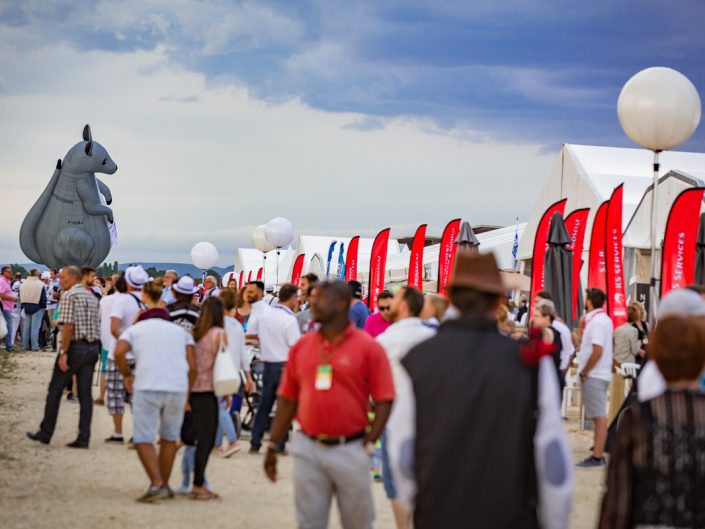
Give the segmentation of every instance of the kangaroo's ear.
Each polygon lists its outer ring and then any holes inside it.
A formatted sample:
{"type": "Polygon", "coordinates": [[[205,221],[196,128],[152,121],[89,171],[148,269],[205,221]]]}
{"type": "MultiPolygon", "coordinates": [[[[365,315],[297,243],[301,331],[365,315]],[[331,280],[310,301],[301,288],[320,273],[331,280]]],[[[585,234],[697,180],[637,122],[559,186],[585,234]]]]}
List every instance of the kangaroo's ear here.
{"type": "Polygon", "coordinates": [[[92,141],[92,136],[90,126],[89,124],[86,124],[83,130],[83,140],[88,142],[92,141]]]}
{"type": "Polygon", "coordinates": [[[85,147],[85,152],[88,156],[92,156],[92,151],[93,145],[92,141],[88,141],[88,142],[85,147]]]}
{"type": "Polygon", "coordinates": [[[60,170],[62,166],[62,162],[61,159],[58,159],[56,166],[56,169],[60,170]]]}

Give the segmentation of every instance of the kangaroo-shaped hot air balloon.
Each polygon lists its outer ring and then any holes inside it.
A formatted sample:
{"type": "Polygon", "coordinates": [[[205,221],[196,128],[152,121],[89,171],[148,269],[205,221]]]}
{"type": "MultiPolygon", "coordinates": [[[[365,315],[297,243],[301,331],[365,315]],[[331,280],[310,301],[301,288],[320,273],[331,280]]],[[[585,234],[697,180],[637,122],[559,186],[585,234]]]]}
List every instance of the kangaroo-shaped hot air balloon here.
{"type": "Polygon", "coordinates": [[[106,205],[112,202],[111,192],[105,184],[95,177],[95,173],[114,174],[118,168],[103,146],[92,140],[90,125],[85,125],[83,132],[83,140],[72,147],[63,159],[59,160],[49,184],[24,219],[20,231],[20,246],[25,255],[34,262],[53,268],[58,268],[69,265],[97,267],[107,256],[111,247],[111,230],[114,226],[113,211],[106,205]]]}

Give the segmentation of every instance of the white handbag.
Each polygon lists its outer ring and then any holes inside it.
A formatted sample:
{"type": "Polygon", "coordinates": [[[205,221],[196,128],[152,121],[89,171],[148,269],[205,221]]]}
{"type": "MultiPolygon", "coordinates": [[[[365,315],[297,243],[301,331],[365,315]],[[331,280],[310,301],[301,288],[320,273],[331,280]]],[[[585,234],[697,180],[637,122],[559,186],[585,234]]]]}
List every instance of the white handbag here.
{"type": "Polygon", "coordinates": [[[235,394],[239,391],[241,382],[240,374],[224,341],[221,336],[221,342],[216,357],[213,369],[213,382],[214,392],[216,396],[223,396],[235,394]]]}
{"type": "Polygon", "coordinates": [[[0,339],[3,339],[8,333],[8,329],[6,321],[4,317],[0,317],[0,339]]]}

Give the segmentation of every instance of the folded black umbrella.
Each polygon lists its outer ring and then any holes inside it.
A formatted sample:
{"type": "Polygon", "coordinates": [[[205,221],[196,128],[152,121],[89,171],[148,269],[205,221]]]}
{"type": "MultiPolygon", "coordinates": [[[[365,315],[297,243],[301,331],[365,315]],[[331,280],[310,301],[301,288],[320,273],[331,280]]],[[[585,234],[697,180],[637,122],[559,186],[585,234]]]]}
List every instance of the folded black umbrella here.
{"type": "Polygon", "coordinates": [[[544,288],[551,294],[556,310],[557,316],[571,328],[574,326],[572,310],[573,302],[572,298],[573,268],[573,252],[569,247],[572,240],[567,230],[563,219],[560,213],[555,212],[551,220],[548,242],[548,248],[545,255],[544,266],[544,288]]]}

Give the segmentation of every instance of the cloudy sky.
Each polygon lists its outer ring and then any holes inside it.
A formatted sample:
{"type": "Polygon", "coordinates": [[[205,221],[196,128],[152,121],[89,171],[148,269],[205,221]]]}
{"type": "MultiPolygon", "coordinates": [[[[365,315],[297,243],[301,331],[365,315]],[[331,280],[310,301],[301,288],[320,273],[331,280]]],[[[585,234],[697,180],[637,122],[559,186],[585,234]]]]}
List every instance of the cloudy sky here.
{"type": "MultiPolygon", "coordinates": [[[[151,0],[97,1],[1,0],[0,13],[0,262],[25,262],[17,241],[20,223],[50,177],[55,164],[79,138],[85,122],[119,166],[118,172],[103,179],[112,189],[120,240],[108,259],[188,262],[191,245],[204,239],[217,244],[223,265],[232,264],[236,247],[248,245],[253,226],[284,215],[304,234],[372,235],[381,228],[392,225],[394,236],[410,234],[419,223],[429,223],[429,233],[438,233],[449,219],[460,216],[475,224],[508,224],[526,218],[563,142],[631,147],[616,118],[616,100],[624,81],[643,68],[662,64],[683,72],[704,96],[705,4],[699,0],[558,2],[545,0],[401,1],[297,1],[151,0]]],[[[705,131],[702,126],[680,150],[705,151],[705,131]]]]}

